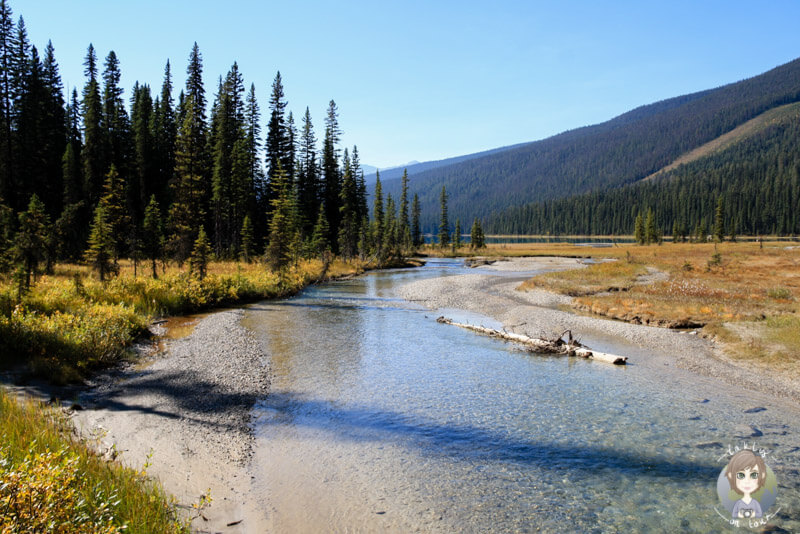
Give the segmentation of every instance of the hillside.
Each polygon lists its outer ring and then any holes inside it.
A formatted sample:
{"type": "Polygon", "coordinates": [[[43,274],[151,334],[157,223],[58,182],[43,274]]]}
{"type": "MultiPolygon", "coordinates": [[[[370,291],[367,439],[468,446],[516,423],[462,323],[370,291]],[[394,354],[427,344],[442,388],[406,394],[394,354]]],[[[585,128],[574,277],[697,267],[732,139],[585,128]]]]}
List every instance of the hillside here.
{"type": "MultiPolygon", "coordinates": [[[[795,60],[758,76],[718,88],[682,96],[640,107],[606,122],[565,132],[547,139],[449,165],[427,170],[412,176],[409,193],[418,193],[422,206],[424,227],[428,232],[437,225],[440,186],[447,187],[451,222],[460,217],[462,223],[516,206],[612,189],[639,181],[663,169],[681,157],[733,130],[768,110],[800,100],[800,60],[795,60]]],[[[386,183],[384,192],[399,195],[399,182],[386,183]]]]}
{"type": "Polygon", "coordinates": [[[800,102],[769,110],[729,133],[686,154],[648,179],[619,188],[510,208],[490,216],[486,222],[486,231],[499,233],[608,234],[633,234],[635,214],[652,209],[662,233],[682,235],[711,232],[715,218],[717,202],[722,199],[725,234],[764,234],[792,235],[800,233],[800,102]]]}

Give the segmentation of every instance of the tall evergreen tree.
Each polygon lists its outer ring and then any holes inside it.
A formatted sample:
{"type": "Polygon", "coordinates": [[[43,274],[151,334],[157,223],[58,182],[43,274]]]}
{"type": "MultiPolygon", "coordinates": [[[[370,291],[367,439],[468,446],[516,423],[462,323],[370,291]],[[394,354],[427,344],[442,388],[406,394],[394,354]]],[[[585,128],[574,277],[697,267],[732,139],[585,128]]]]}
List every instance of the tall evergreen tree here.
{"type": "Polygon", "coordinates": [[[292,189],[288,177],[280,168],[280,162],[278,162],[279,169],[270,185],[274,190],[269,228],[269,242],[267,248],[267,263],[275,271],[281,271],[292,261],[292,248],[296,230],[293,219],[294,211],[292,189]]]}
{"type": "Polygon", "coordinates": [[[175,161],[175,145],[177,133],[177,128],[174,105],[174,101],[172,97],[172,84],[171,67],[168,60],[165,67],[164,78],[160,94],[154,104],[152,131],[154,156],[153,169],[156,178],[150,193],[155,194],[160,205],[167,206],[169,198],[169,186],[174,183],[175,161]]]}
{"type": "Polygon", "coordinates": [[[339,249],[342,256],[347,259],[355,257],[358,250],[358,241],[360,233],[359,225],[361,221],[358,211],[358,193],[356,180],[354,178],[351,163],[346,149],[345,149],[343,161],[344,166],[343,181],[340,197],[340,208],[339,249]]]}
{"type": "Polygon", "coordinates": [[[154,134],[154,106],[149,86],[145,85],[140,86],[137,81],[133,90],[131,112],[133,150],[132,169],[129,174],[128,189],[128,204],[131,208],[134,221],[141,221],[147,205],[152,196],[159,192],[158,179],[158,170],[155,165],[156,155],[156,142],[154,134]]]}
{"type": "Polygon", "coordinates": [[[373,205],[373,221],[372,240],[373,246],[379,257],[382,255],[385,245],[385,227],[384,210],[382,188],[379,171],[376,171],[376,181],[373,205]]]}
{"type": "Polygon", "coordinates": [[[19,214],[19,223],[14,245],[14,253],[17,264],[21,267],[24,274],[24,288],[29,288],[32,284],[31,277],[35,280],[38,275],[40,264],[47,260],[48,244],[50,229],[50,219],[41,200],[34,194],[31,198],[26,211],[19,214]]]}
{"type": "Polygon", "coordinates": [[[200,281],[206,277],[208,264],[212,258],[212,249],[203,225],[199,230],[197,239],[195,240],[190,259],[190,272],[196,276],[200,281]]]}
{"type": "Polygon", "coordinates": [[[270,110],[270,118],[268,123],[267,136],[265,145],[268,171],[268,178],[270,182],[275,180],[279,166],[291,182],[293,179],[294,173],[291,149],[291,142],[286,115],[287,101],[286,103],[280,72],[274,78],[269,104],[270,110]]]}
{"type": "Polygon", "coordinates": [[[0,198],[10,199],[12,185],[14,181],[13,177],[12,124],[12,72],[13,52],[14,26],[11,9],[6,0],[0,0],[0,198]]]}
{"type": "Polygon", "coordinates": [[[725,209],[722,195],[720,195],[717,200],[715,214],[714,234],[717,241],[720,242],[724,241],[725,237],[725,209]]]}
{"type": "Polygon", "coordinates": [[[423,241],[420,223],[421,215],[421,209],[418,195],[415,192],[412,203],[412,215],[411,226],[412,244],[415,249],[420,247],[423,243],[423,241]]]}
{"type": "Polygon", "coordinates": [[[635,222],[635,241],[640,245],[646,244],[646,238],[644,221],[641,212],[639,212],[636,217],[635,222]]]}
{"type": "Polygon", "coordinates": [[[449,245],[449,236],[450,232],[449,227],[447,201],[447,193],[444,185],[443,184],[440,196],[440,213],[439,236],[439,244],[443,249],[449,245]]]}
{"type": "Polygon", "coordinates": [[[655,219],[655,215],[652,209],[648,209],[647,215],[645,221],[645,240],[646,244],[658,243],[659,239],[659,234],[657,228],[657,224],[655,219]]]}
{"type": "Polygon", "coordinates": [[[329,228],[326,217],[326,210],[323,202],[319,208],[316,222],[310,240],[310,244],[311,254],[322,257],[330,250],[330,244],[328,240],[329,228]]]}
{"type": "Polygon", "coordinates": [[[158,277],[157,272],[157,261],[162,258],[164,241],[163,226],[160,207],[156,198],[155,194],[152,194],[145,211],[143,222],[143,250],[146,258],[151,260],[152,276],[155,280],[158,277]]]}
{"type": "Polygon", "coordinates": [[[460,220],[461,219],[457,218],[454,233],[453,243],[454,249],[458,249],[462,246],[461,237],[461,229],[460,220]]]}
{"type": "MultiPolygon", "coordinates": [[[[325,122],[326,126],[322,157],[322,169],[324,178],[323,193],[323,198],[327,211],[326,216],[330,229],[329,242],[335,247],[338,235],[340,222],[339,201],[342,183],[342,178],[339,165],[339,152],[337,147],[341,134],[338,122],[338,110],[335,102],[331,100],[329,104],[328,111],[325,122]]],[[[334,252],[339,251],[335,248],[334,252]]]]}
{"type": "Polygon", "coordinates": [[[103,206],[105,222],[110,227],[114,262],[116,263],[129,250],[128,245],[130,240],[132,221],[126,205],[126,195],[127,187],[125,178],[118,173],[113,163],[107,174],[104,186],[104,194],[99,203],[103,206]]]}
{"type": "Polygon", "coordinates": [[[72,98],[66,110],[67,132],[67,141],[64,153],[61,160],[62,169],[63,202],[65,207],[80,202],[83,197],[81,156],[82,148],[82,143],[80,129],[80,109],[77,96],[77,90],[73,89],[72,98]]]}
{"type": "Polygon", "coordinates": [[[107,218],[104,205],[100,203],[95,210],[94,220],[91,229],[89,240],[89,247],[85,254],[85,260],[93,270],[97,272],[101,282],[104,282],[109,276],[118,272],[118,266],[113,262],[114,252],[114,241],[112,228],[107,218]]]}
{"type": "Polygon", "coordinates": [[[105,138],[101,124],[103,113],[102,103],[97,75],[97,60],[93,45],[89,44],[85,61],[84,60],[85,74],[88,79],[83,91],[82,105],[83,123],[84,132],[83,136],[84,144],[82,154],[84,178],[84,196],[91,206],[99,200],[106,171],[106,161],[105,138]]]}
{"type": "Polygon", "coordinates": [[[128,176],[130,153],[130,121],[125,106],[123,96],[124,91],[120,85],[121,74],[119,61],[113,49],[106,57],[103,75],[103,115],[102,122],[108,154],[109,166],[113,164],[122,175],[128,176]]]}
{"type": "Polygon", "coordinates": [[[309,109],[306,108],[300,135],[297,182],[298,209],[300,214],[303,234],[307,236],[311,234],[318,216],[320,202],[319,179],[319,172],[317,167],[316,150],[316,141],[309,109]]]}

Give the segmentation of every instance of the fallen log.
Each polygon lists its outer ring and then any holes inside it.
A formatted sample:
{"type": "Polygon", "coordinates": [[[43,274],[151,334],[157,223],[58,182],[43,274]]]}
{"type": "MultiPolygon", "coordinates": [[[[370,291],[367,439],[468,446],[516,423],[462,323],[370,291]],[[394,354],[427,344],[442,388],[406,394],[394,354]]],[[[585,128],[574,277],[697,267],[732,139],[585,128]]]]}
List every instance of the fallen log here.
{"type": "Polygon", "coordinates": [[[441,315],[436,322],[460,327],[493,337],[516,342],[524,345],[530,350],[534,352],[553,354],[561,354],[596,360],[617,365],[624,365],[627,361],[627,357],[592,350],[573,339],[571,331],[567,330],[556,339],[551,340],[540,338],[532,338],[528,336],[479,326],[455,322],[441,315]],[[563,338],[568,334],[566,342],[563,338]]]}

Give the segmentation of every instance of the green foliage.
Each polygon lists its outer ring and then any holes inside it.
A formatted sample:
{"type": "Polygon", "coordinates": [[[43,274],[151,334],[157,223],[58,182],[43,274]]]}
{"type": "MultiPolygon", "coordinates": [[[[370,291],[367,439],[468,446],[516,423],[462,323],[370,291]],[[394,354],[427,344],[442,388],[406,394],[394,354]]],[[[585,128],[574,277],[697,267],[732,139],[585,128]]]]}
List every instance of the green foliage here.
{"type": "Polygon", "coordinates": [[[27,211],[19,214],[19,229],[15,237],[14,250],[15,261],[24,270],[25,276],[24,284],[26,289],[31,286],[31,276],[35,279],[38,274],[40,265],[46,258],[48,250],[48,244],[50,229],[50,221],[43,204],[37,195],[33,195],[30,200],[27,211]]]}
{"type": "Polygon", "coordinates": [[[641,212],[639,212],[636,217],[635,222],[635,233],[634,231],[635,241],[640,245],[646,245],[646,238],[644,221],[641,212]]]}
{"type": "Polygon", "coordinates": [[[448,218],[447,193],[444,185],[443,187],[442,185],[440,197],[440,211],[439,234],[439,245],[443,248],[447,247],[449,243],[449,236],[450,234],[448,218]]]}
{"type": "Polygon", "coordinates": [[[471,237],[470,248],[477,250],[485,248],[485,239],[480,220],[476,218],[473,223],[471,230],[471,237]]]}
{"type": "Polygon", "coordinates": [[[646,244],[650,244],[660,242],[660,237],[656,222],[655,215],[652,209],[648,209],[647,216],[645,222],[645,238],[646,244]]]}
{"type": "Polygon", "coordinates": [[[0,389],[0,434],[3,438],[0,447],[0,524],[5,532],[108,533],[122,532],[141,534],[153,532],[168,533],[188,533],[188,526],[179,520],[174,505],[157,483],[149,480],[141,473],[114,463],[109,463],[93,454],[88,447],[71,439],[68,426],[57,411],[29,402],[17,402],[0,389]]]}
{"type": "Polygon", "coordinates": [[[118,272],[118,268],[113,261],[115,250],[115,243],[112,226],[109,221],[103,203],[100,203],[95,211],[95,215],[91,230],[87,251],[85,253],[85,260],[94,271],[96,271],[101,282],[106,280],[110,275],[114,275],[118,272]]]}
{"type": "Polygon", "coordinates": [[[163,256],[164,239],[160,208],[155,196],[156,195],[152,195],[145,211],[143,225],[143,251],[145,255],[151,262],[152,277],[157,279],[157,267],[156,262],[163,256]]]}
{"type": "Polygon", "coordinates": [[[249,215],[246,215],[243,221],[240,233],[240,249],[239,256],[242,261],[249,263],[252,261],[254,254],[254,247],[255,243],[254,240],[253,227],[249,215]]]}
{"type": "Polygon", "coordinates": [[[190,272],[194,274],[199,280],[203,280],[207,274],[207,268],[212,256],[212,250],[207,236],[204,227],[201,227],[194,245],[190,259],[190,272]]]}
{"type": "Polygon", "coordinates": [[[330,245],[328,241],[329,229],[326,216],[326,212],[324,203],[321,203],[319,209],[317,219],[314,227],[309,246],[312,255],[320,257],[329,252],[330,250],[330,245]]]}
{"type": "Polygon", "coordinates": [[[293,195],[286,174],[279,170],[272,184],[275,196],[272,201],[271,219],[269,225],[269,241],[266,254],[267,263],[274,271],[281,271],[292,261],[292,242],[296,239],[293,195]]]}
{"type": "Polygon", "coordinates": [[[717,200],[715,212],[715,216],[714,233],[717,242],[723,242],[725,235],[725,221],[724,206],[723,197],[720,196],[717,200]]]}

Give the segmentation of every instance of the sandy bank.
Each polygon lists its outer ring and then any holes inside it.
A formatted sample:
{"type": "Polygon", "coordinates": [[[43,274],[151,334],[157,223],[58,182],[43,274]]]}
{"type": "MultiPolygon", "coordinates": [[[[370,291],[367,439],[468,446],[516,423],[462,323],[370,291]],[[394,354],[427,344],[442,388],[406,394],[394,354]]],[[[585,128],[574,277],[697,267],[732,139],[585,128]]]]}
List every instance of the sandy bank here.
{"type": "Polygon", "coordinates": [[[506,330],[534,337],[554,337],[568,329],[583,342],[592,348],[630,356],[630,364],[648,367],[665,373],[664,368],[672,367],[769,394],[790,399],[800,398],[800,379],[788,376],[744,362],[730,360],[712,343],[696,335],[662,328],[638,325],[573,313],[566,308],[573,302],[571,298],[542,290],[520,291],[516,289],[522,281],[530,277],[533,271],[552,271],[582,267],[580,260],[565,258],[538,258],[516,258],[476,269],[476,273],[415,281],[400,288],[399,296],[432,309],[460,309],[490,317],[502,324],[506,330]],[[521,276],[509,276],[517,271],[521,276]]]}
{"type": "Polygon", "coordinates": [[[133,366],[96,379],[87,392],[81,394],[79,402],[85,409],[75,412],[75,422],[84,437],[97,440],[98,446],[107,450],[113,446],[123,463],[141,470],[149,461],[148,474],[160,480],[166,490],[177,498],[179,505],[190,516],[196,515],[191,507],[209,490],[213,502],[202,512],[207,520],[197,517],[192,521],[193,530],[200,532],[266,532],[268,521],[262,504],[251,490],[251,479],[247,468],[253,443],[250,422],[252,403],[266,395],[269,385],[267,365],[259,347],[248,331],[239,325],[241,310],[214,313],[202,319],[188,337],[167,342],[165,349],[143,365],[133,366]]]}

